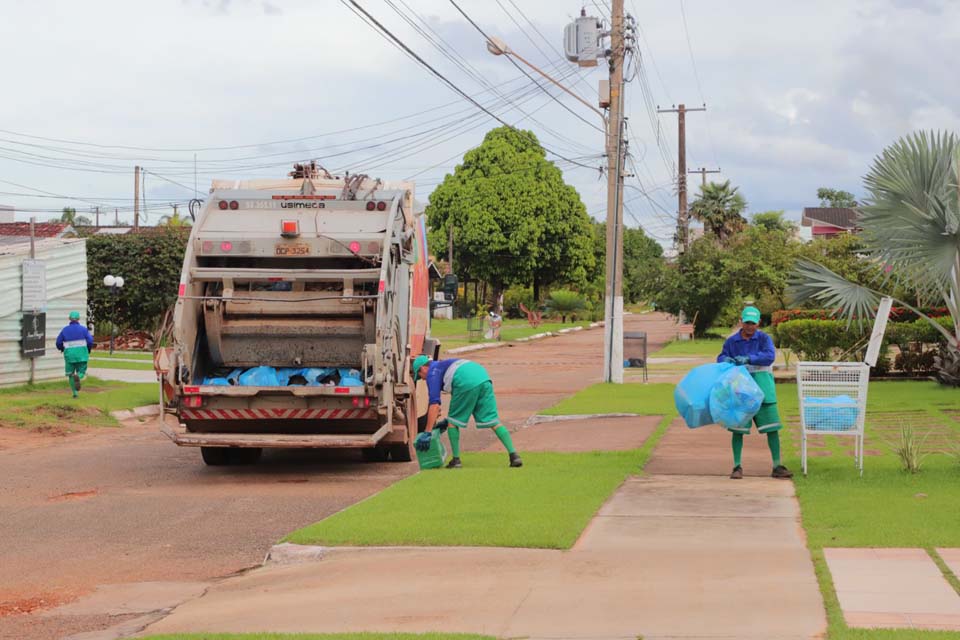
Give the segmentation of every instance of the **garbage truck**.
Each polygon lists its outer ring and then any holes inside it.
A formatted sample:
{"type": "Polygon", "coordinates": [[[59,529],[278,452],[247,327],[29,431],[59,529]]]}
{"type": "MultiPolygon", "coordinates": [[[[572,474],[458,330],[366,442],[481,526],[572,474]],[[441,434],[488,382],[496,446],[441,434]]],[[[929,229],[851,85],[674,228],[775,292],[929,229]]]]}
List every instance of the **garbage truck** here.
{"type": "Polygon", "coordinates": [[[424,217],[415,215],[413,183],[389,183],[363,176],[321,177],[308,173],[282,180],[214,181],[208,198],[196,216],[183,261],[169,345],[156,353],[155,364],[161,383],[164,433],[178,446],[199,447],[206,465],[255,463],[265,448],[356,448],[369,460],[410,461],[417,428],[415,385],[409,371],[411,358],[423,353],[437,357],[440,344],[429,337],[430,287],[424,217]]]}

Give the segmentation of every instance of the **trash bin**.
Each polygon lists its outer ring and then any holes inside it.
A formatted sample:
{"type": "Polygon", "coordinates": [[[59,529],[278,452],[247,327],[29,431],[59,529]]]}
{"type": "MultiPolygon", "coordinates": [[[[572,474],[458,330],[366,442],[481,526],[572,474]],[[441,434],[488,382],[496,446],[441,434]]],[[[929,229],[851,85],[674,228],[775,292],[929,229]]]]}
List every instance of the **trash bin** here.
{"type": "Polygon", "coordinates": [[[625,367],[642,368],[644,381],[647,381],[647,336],[646,332],[624,332],[623,354],[625,367]]]}

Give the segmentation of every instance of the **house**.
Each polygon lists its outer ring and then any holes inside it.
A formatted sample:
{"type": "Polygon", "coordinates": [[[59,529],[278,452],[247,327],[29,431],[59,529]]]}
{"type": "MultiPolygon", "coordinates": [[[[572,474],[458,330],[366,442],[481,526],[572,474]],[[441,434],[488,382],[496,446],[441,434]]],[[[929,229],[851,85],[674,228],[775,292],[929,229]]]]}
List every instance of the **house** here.
{"type": "MultiPolygon", "coordinates": [[[[43,222],[34,224],[34,237],[38,239],[47,238],[76,238],[77,234],[73,226],[67,223],[55,222],[43,222]]],[[[22,238],[29,239],[30,235],[30,222],[4,222],[0,224],[0,238],[4,238],[3,242],[7,244],[11,242],[10,238],[22,238]]]]}
{"type": "Polygon", "coordinates": [[[802,210],[801,226],[811,228],[813,239],[834,237],[846,233],[857,233],[860,229],[857,223],[858,212],[852,208],[826,207],[807,207],[802,210]]]}

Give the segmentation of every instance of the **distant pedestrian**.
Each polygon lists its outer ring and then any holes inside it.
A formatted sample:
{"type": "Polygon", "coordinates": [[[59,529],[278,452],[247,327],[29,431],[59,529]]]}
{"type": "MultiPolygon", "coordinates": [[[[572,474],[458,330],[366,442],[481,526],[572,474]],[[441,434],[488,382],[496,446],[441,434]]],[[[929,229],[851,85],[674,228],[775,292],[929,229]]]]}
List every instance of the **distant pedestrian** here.
{"type": "Polygon", "coordinates": [[[81,388],[81,381],[85,376],[90,352],[94,347],[93,337],[88,329],[80,324],[80,314],[76,310],[69,313],[69,324],[60,331],[56,341],[56,348],[64,354],[65,370],[72,392],[72,396],[76,398],[81,388]]]}
{"type": "Polygon", "coordinates": [[[425,379],[428,387],[429,401],[425,431],[418,436],[415,448],[428,451],[432,437],[430,433],[435,427],[443,429],[443,421],[438,422],[441,406],[441,392],[451,393],[451,400],[446,422],[453,455],[447,468],[462,468],[460,456],[460,429],[465,428],[472,415],[477,428],[491,428],[509,453],[509,467],[522,467],[522,461],[513,444],[509,431],[500,421],[492,382],[488,373],[481,365],[465,359],[449,359],[434,361],[422,354],[413,360],[412,367],[415,382],[419,379],[425,379]]]}
{"type": "MultiPolygon", "coordinates": [[[[740,329],[725,341],[717,361],[745,366],[764,394],[764,398],[759,411],[753,419],[759,433],[766,434],[773,463],[772,478],[790,478],[793,474],[782,464],[779,433],[782,428],[782,423],[778,412],[775,382],[772,371],[772,365],[775,360],[776,354],[772,339],[765,333],[759,330],[760,312],[756,307],[748,306],[742,311],[740,329]]],[[[741,462],[744,435],[750,433],[751,423],[731,429],[734,466],[730,479],[740,479],[744,477],[741,462]]]]}

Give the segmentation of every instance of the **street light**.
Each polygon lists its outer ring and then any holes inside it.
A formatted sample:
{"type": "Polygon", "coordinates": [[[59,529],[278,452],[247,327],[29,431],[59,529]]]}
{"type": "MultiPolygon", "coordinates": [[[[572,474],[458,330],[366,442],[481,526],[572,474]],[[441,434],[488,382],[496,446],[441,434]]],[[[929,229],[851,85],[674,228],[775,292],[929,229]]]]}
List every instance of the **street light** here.
{"type": "Polygon", "coordinates": [[[110,289],[112,302],[111,307],[112,312],[110,342],[109,352],[112,356],[114,352],[114,343],[116,331],[116,300],[119,295],[120,291],[124,285],[124,278],[121,276],[116,276],[108,274],[103,279],[103,284],[110,289]]]}

